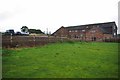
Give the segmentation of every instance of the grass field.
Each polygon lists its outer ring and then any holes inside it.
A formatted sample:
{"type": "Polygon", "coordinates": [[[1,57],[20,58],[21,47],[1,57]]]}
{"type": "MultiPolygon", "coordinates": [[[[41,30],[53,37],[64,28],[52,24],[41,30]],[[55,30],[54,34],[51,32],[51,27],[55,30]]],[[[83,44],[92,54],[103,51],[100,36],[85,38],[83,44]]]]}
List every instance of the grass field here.
{"type": "Polygon", "coordinates": [[[46,45],[42,47],[26,48],[20,48],[7,50],[3,50],[3,72],[2,74],[4,78],[117,78],[118,72],[118,43],[103,43],[93,42],[89,43],[85,42],[68,42],[64,43],[58,43],[46,45]]]}

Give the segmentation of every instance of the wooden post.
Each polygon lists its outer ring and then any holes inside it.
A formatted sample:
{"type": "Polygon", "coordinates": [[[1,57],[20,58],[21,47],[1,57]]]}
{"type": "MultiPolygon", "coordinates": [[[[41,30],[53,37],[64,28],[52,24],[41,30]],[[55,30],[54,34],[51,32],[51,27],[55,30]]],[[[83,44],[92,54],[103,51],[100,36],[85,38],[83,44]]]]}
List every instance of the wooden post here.
{"type": "Polygon", "coordinates": [[[13,39],[12,34],[11,32],[10,41],[12,47],[13,39]]]}
{"type": "Polygon", "coordinates": [[[34,48],[36,45],[35,34],[33,38],[34,44],[34,48]]]}

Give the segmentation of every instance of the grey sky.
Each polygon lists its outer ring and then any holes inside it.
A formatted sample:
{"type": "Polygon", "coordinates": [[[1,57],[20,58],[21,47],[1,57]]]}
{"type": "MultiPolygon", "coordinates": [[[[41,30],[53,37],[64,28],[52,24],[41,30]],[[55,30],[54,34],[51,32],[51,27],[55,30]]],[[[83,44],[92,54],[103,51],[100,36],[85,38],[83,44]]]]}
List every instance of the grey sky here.
{"type": "Polygon", "coordinates": [[[80,25],[96,23],[108,22],[115,21],[117,25],[118,23],[118,1],[120,0],[0,0],[0,31],[4,31],[8,29],[13,29],[16,31],[20,31],[20,28],[23,26],[28,26],[28,28],[37,29],[41,29],[42,31],[46,31],[46,29],[47,29],[53,33],[55,31],[60,27],[63,26],[67,26],[80,25]]]}

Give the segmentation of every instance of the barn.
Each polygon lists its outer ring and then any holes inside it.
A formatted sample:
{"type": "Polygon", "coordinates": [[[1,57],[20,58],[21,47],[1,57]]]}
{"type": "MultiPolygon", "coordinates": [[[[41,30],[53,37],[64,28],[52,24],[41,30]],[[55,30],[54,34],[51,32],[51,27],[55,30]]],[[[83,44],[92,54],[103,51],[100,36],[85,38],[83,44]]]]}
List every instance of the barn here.
{"type": "Polygon", "coordinates": [[[115,22],[105,22],[103,23],[88,24],[84,25],[72,26],[65,27],[63,26],[61,27],[52,34],[52,36],[57,37],[64,37],[77,40],[93,41],[101,41],[107,39],[116,38],[117,36],[117,26],[115,22]]]}

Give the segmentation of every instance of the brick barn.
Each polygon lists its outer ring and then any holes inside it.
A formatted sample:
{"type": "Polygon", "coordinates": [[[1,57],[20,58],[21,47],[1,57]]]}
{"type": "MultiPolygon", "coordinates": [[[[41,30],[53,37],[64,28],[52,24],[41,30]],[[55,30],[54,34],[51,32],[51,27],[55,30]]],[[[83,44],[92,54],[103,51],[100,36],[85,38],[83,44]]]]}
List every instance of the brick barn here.
{"type": "Polygon", "coordinates": [[[52,34],[52,36],[59,37],[66,37],[72,39],[80,40],[93,41],[101,41],[107,39],[116,38],[117,36],[117,27],[115,22],[107,22],[105,23],[101,23],[91,24],[83,25],[73,26],[63,27],[63,26],[61,27],[52,34]]]}

